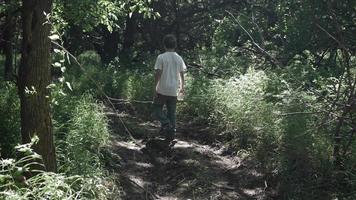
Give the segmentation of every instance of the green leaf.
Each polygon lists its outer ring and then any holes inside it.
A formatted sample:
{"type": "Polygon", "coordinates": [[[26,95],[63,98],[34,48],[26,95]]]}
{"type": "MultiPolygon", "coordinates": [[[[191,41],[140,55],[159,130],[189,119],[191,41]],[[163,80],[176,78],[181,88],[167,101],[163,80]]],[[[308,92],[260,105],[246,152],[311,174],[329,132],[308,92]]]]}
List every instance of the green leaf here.
{"type": "Polygon", "coordinates": [[[59,35],[55,34],[50,36],[49,35],[49,39],[53,41],[58,40],[60,38],[59,35]]]}
{"type": "Polygon", "coordinates": [[[52,65],[55,67],[61,67],[63,65],[61,64],[62,63],[56,62],[52,65]]]}
{"type": "Polygon", "coordinates": [[[68,82],[66,82],[67,87],[72,91],[73,91],[73,90],[70,83],[68,82]]]}

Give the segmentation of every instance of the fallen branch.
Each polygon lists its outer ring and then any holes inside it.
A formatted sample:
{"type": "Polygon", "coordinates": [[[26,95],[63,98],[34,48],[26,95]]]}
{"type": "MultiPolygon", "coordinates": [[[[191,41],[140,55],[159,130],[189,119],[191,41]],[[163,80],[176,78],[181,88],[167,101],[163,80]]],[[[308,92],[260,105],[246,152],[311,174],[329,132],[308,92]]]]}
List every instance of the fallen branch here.
{"type": "Polygon", "coordinates": [[[111,101],[115,101],[117,102],[113,104],[118,104],[133,103],[147,104],[151,104],[154,102],[152,101],[135,100],[125,99],[120,99],[109,97],[108,97],[111,101]]]}
{"type": "Polygon", "coordinates": [[[222,78],[222,76],[218,74],[210,72],[204,71],[203,68],[204,70],[204,66],[201,65],[196,63],[189,63],[188,62],[187,67],[198,71],[204,73],[209,76],[212,77],[222,78]]]}

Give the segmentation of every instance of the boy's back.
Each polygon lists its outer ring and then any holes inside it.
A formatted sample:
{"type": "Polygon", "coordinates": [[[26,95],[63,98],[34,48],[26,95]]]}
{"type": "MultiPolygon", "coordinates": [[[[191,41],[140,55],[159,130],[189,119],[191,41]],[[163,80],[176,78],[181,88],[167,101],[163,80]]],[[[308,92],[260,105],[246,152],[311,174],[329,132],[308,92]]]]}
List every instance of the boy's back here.
{"type": "Polygon", "coordinates": [[[161,70],[161,77],[159,81],[156,89],[158,93],[168,96],[177,96],[177,93],[179,85],[180,78],[179,76],[180,72],[183,72],[186,68],[186,66],[181,56],[179,56],[176,52],[172,51],[167,51],[167,52],[160,54],[157,58],[155,65],[155,70],[161,70]]]}

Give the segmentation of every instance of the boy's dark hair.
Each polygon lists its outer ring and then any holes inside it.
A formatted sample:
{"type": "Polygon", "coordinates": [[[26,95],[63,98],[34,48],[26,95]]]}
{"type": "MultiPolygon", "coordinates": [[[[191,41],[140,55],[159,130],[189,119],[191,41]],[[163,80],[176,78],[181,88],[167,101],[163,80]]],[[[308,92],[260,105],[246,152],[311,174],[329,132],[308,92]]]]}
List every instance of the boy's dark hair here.
{"type": "Polygon", "coordinates": [[[176,37],[172,34],[170,34],[166,35],[163,39],[163,43],[165,48],[168,49],[175,49],[177,45],[177,41],[176,37]]]}

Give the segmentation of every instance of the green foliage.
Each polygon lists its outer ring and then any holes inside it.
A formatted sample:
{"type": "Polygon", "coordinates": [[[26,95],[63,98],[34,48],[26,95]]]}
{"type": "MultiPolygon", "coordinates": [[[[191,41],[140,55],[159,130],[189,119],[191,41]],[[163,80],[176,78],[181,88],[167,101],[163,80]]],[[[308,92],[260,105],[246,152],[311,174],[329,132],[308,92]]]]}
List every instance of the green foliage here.
{"type": "MultiPolygon", "coordinates": [[[[290,83],[284,82],[283,86],[279,88],[279,93],[273,101],[278,101],[277,106],[281,108],[282,121],[281,122],[282,133],[279,142],[277,161],[278,178],[281,182],[280,193],[285,199],[330,199],[333,192],[340,197],[354,190],[354,183],[353,179],[354,169],[354,164],[348,165],[356,160],[350,158],[345,158],[343,165],[345,171],[342,173],[335,171],[334,157],[333,153],[334,143],[334,139],[333,135],[337,119],[324,114],[328,112],[336,112],[329,108],[328,109],[329,101],[321,101],[321,99],[331,99],[333,92],[329,91],[327,92],[322,88],[316,87],[320,84],[328,88],[335,88],[332,81],[328,83],[317,80],[312,90],[305,90],[302,84],[290,83]],[[320,94],[329,94],[321,98],[320,94]]],[[[349,141],[345,136],[342,140],[343,145],[349,141]]],[[[343,128],[342,134],[346,134],[349,130],[343,128]]],[[[274,80],[281,80],[283,76],[278,77],[274,80]]],[[[341,88],[346,86],[342,84],[341,88]]],[[[355,151],[350,149],[348,151],[355,151]]]]}
{"type": "Polygon", "coordinates": [[[113,97],[125,99],[127,103],[133,104],[135,111],[140,111],[136,114],[139,114],[145,117],[149,117],[151,113],[151,108],[150,104],[135,103],[135,101],[148,101],[152,100],[154,84],[153,71],[148,71],[146,67],[142,66],[144,68],[130,69],[121,69],[113,68],[109,69],[112,75],[112,82],[105,88],[108,93],[113,97]]]}
{"type": "Polygon", "coordinates": [[[80,96],[62,95],[56,93],[55,99],[58,103],[54,107],[54,129],[57,154],[57,159],[59,163],[59,171],[69,176],[78,177],[78,182],[90,192],[91,198],[98,199],[106,199],[110,198],[119,199],[118,189],[113,186],[114,179],[109,178],[103,167],[103,157],[102,153],[103,147],[107,144],[109,137],[108,120],[105,115],[103,109],[103,105],[95,100],[91,95],[85,94],[80,96]],[[116,197],[110,196],[115,194],[116,197]]]}
{"type": "MultiPolygon", "coordinates": [[[[105,67],[101,64],[99,55],[93,51],[83,52],[78,58],[81,67],[74,64],[71,65],[66,73],[65,77],[71,84],[73,88],[73,92],[76,94],[89,93],[97,97],[103,97],[104,94],[115,98],[124,99],[131,103],[136,100],[143,101],[147,101],[152,99],[154,78],[153,80],[153,70],[149,70],[149,66],[153,65],[151,60],[147,62],[150,64],[144,63],[130,63],[128,64],[122,61],[114,62],[110,63],[110,65],[105,67]],[[135,64],[135,67],[130,65],[135,64]]],[[[142,111],[146,114],[150,112],[150,106],[137,104],[137,109],[142,111]]]]}
{"type": "Polygon", "coordinates": [[[14,156],[13,150],[15,145],[21,142],[20,135],[20,103],[17,94],[17,90],[16,86],[12,83],[8,83],[0,81],[0,136],[1,134],[0,141],[0,147],[1,151],[0,153],[0,157],[10,157],[14,156]]]}
{"type": "Polygon", "coordinates": [[[62,22],[67,25],[80,27],[84,32],[89,32],[101,25],[105,26],[109,32],[119,28],[123,25],[124,20],[129,12],[130,15],[134,12],[142,13],[147,18],[153,17],[157,17],[160,15],[152,10],[154,9],[149,7],[148,2],[141,0],[128,1],[126,0],[117,0],[113,1],[105,0],[89,0],[73,1],[68,0],[64,1],[54,1],[54,17],[56,22],[55,25],[59,27],[67,28],[58,22],[62,22]]]}
{"type": "Polygon", "coordinates": [[[286,199],[301,197],[309,199],[315,199],[319,194],[310,193],[312,189],[306,189],[311,187],[315,180],[313,176],[315,172],[315,167],[312,162],[313,157],[312,152],[313,151],[312,146],[314,139],[308,131],[308,123],[309,115],[295,114],[293,113],[302,113],[306,112],[304,103],[300,96],[295,94],[289,93],[290,97],[289,98],[286,94],[283,99],[286,107],[284,111],[286,113],[291,113],[283,119],[284,130],[281,140],[280,147],[282,175],[281,176],[282,180],[281,195],[286,199]]]}
{"type": "Polygon", "coordinates": [[[179,107],[183,116],[190,119],[192,117],[199,122],[210,121],[211,124],[218,127],[223,134],[230,147],[236,150],[245,149],[254,152],[266,168],[270,161],[267,157],[272,155],[278,146],[278,139],[280,132],[279,118],[276,114],[277,109],[274,104],[266,101],[266,87],[269,79],[263,71],[257,71],[249,68],[247,74],[227,79],[221,79],[211,80],[204,78],[193,79],[188,79],[187,84],[187,92],[185,104],[179,107]]]}
{"type": "Polygon", "coordinates": [[[215,29],[213,41],[213,47],[221,49],[227,49],[231,47],[232,46],[238,46],[238,40],[241,33],[240,34],[239,28],[238,30],[235,23],[230,17],[226,17],[220,21],[219,22],[219,26],[215,29]]]}
{"type": "Polygon", "coordinates": [[[109,135],[107,124],[107,120],[103,111],[103,107],[99,105],[92,102],[94,100],[89,98],[80,100],[78,106],[75,110],[71,122],[70,130],[66,138],[66,143],[67,147],[66,149],[68,153],[66,156],[67,160],[63,167],[69,169],[70,173],[77,174],[86,174],[86,175],[99,173],[95,170],[100,170],[100,147],[103,147],[106,143],[108,139],[109,135]]]}
{"type": "Polygon", "coordinates": [[[109,198],[109,192],[104,179],[101,177],[88,177],[73,175],[75,176],[70,176],[63,174],[34,170],[34,166],[42,165],[40,163],[41,157],[33,151],[31,147],[37,141],[33,138],[32,143],[20,145],[16,147],[17,151],[23,155],[20,159],[8,159],[0,160],[0,198],[5,200],[30,199],[52,199],[57,200],[68,199],[99,199],[103,200],[109,198]],[[29,174],[33,174],[28,179],[29,174]]]}
{"type": "Polygon", "coordinates": [[[213,49],[204,49],[200,51],[198,56],[200,61],[199,65],[203,66],[200,73],[204,76],[204,75],[209,76],[215,78],[226,78],[233,77],[246,72],[249,65],[250,59],[246,57],[238,57],[239,53],[237,48],[214,47],[213,49]]]}
{"type": "Polygon", "coordinates": [[[150,73],[145,72],[145,70],[137,70],[133,71],[125,70],[119,70],[121,71],[116,71],[116,72],[113,76],[113,84],[112,88],[117,91],[115,96],[120,96],[128,100],[150,100],[151,97],[152,99],[153,89],[153,84],[154,80],[153,75],[153,71],[150,73]]]}
{"type": "MultiPolygon", "coordinates": [[[[209,79],[203,76],[195,74],[196,77],[187,76],[187,93],[184,104],[179,106],[180,112],[186,118],[202,123],[209,122],[220,129],[225,137],[224,141],[236,150],[245,149],[253,153],[260,163],[261,169],[272,177],[277,176],[281,184],[279,192],[286,199],[321,199],[330,198],[332,188],[333,159],[333,139],[330,135],[334,129],[334,125],[325,126],[325,121],[331,120],[320,117],[320,111],[324,110],[328,103],[327,99],[331,99],[337,94],[318,87],[322,85],[334,91],[336,86],[326,84],[325,80],[312,68],[308,62],[302,63],[297,60],[283,70],[273,73],[249,69],[246,74],[226,79],[209,79]],[[320,101],[319,95],[324,93],[332,96],[325,97],[326,101],[320,101]],[[297,78],[292,76],[298,74],[297,78]],[[329,189],[329,193],[324,192],[329,189]]],[[[348,158],[344,166],[348,166],[348,175],[344,178],[349,181],[349,187],[353,185],[354,164],[353,159],[348,158]]],[[[350,187],[347,191],[352,191],[350,187]]]]}
{"type": "Polygon", "coordinates": [[[99,0],[83,0],[79,1],[55,1],[54,13],[57,14],[56,18],[62,18],[66,19],[67,23],[81,27],[85,31],[91,31],[95,27],[101,24],[107,27],[107,29],[111,31],[115,28],[117,28],[119,17],[123,17],[124,13],[123,12],[122,7],[119,3],[115,1],[99,0]]]}
{"type": "Polygon", "coordinates": [[[92,51],[88,51],[78,56],[78,61],[81,65],[79,67],[77,63],[73,63],[69,66],[65,76],[66,80],[67,80],[71,83],[74,93],[79,95],[87,92],[93,94],[97,96],[103,96],[102,92],[105,85],[111,81],[111,78],[108,73],[105,73],[105,70],[101,64],[100,56],[96,52],[92,51]]]}
{"type": "Polygon", "coordinates": [[[99,55],[93,51],[86,51],[77,58],[81,66],[74,64],[71,65],[65,78],[72,84],[75,94],[90,93],[96,96],[103,96],[104,93],[112,97],[119,97],[131,100],[146,100],[152,97],[153,85],[153,77],[152,71],[147,71],[147,64],[134,63],[137,65],[135,67],[129,65],[130,69],[126,69],[125,63],[117,62],[111,63],[108,67],[104,67],[101,63],[99,55]],[[152,87],[148,86],[152,84],[152,87]]]}
{"type": "Polygon", "coordinates": [[[107,142],[109,136],[108,123],[101,104],[96,103],[94,99],[89,95],[84,95],[80,98],[66,97],[61,97],[59,100],[59,105],[55,107],[54,119],[55,121],[55,131],[57,139],[58,155],[60,166],[60,171],[64,172],[68,174],[77,175],[93,176],[102,174],[101,155],[100,150],[107,142]]]}
{"type": "MultiPolygon", "coordinates": [[[[349,112],[340,128],[342,169],[335,171],[333,162],[334,132],[345,108],[354,106],[351,86],[347,81],[353,82],[355,74],[355,56],[345,60],[345,51],[354,55],[354,1],[349,0],[341,1],[242,1],[237,3],[233,1],[188,1],[100,0],[58,1],[54,2],[54,11],[50,18],[53,29],[52,39],[63,37],[60,42],[75,52],[81,52],[85,49],[95,49],[101,54],[112,46],[106,47],[112,36],[121,36],[115,43],[126,44],[132,52],[125,61],[122,55],[118,55],[118,63],[113,62],[108,66],[103,65],[97,52],[87,51],[78,56],[84,72],[74,62],[69,66],[64,78],[58,78],[61,83],[53,85],[53,106],[57,148],[61,171],[71,175],[82,175],[69,178],[60,174],[43,173],[29,182],[33,195],[42,195],[44,191],[58,190],[50,198],[56,199],[59,193],[64,192],[63,198],[80,191],[83,184],[91,183],[84,188],[94,188],[95,184],[103,186],[100,148],[106,143],[108,136],[107,122],[101,105],[97,103],[91,95],[101,98],[103,94],[131,101],[138,100],[151,100],[153,85],[153,60],[147,59],[149,64],[133,62],[137,59],[145,61],[144,51],[154,52],[160,44],[162,34],[175,30],[178,34],[179,50],[191,50],[193,56],[187,59],[200,66],[189,69],[185,101],[178,105],[179,115],[185,119],[216,126],[223,136],[224,142],[237,151],[244,149],[256,156],[265,172],[275,175],[280,181],[280,192],[283,199],[331,199],[329,193],[334,192],[337,198],[352,198],[355,190],[356,146],[353,134],[354,126],[353,112],[349,112]],[[73,86],[75,96],[62,94],[68,91],[62,87],[69,81],[73,86]],[[159,10],[164,17],[154,20],[143,18],[158,16],[152,8],[159,10]],[[347,64],[351,65],[348,77],[344,78],[347,64]],[[62,188],[52,185],[56,181],[61,184],[62,188]],[[77,185],[75,191],[67,185],[77,185]],[[43,181],[48,187],[38,186],[43,181]],[[229,10],[235,17],[230,16],[225,10],[229,10]],[[83,92],[92,94],[82,96],[83,92]],[[324,197],[323,190],[328,191],[324,197]]],[[[15,85],[0,81],[0,147],[2,156],[13,156],[12,147],[19,142],[19,106],[15,85]]],[[[2,172],[12,177],[19,172],[18,161],[12,160],[11,169],[2,172]]],[[[65,55],[63,50],[54,66],[64,73],[65,55]]],[[[148,104],[134,104],[137,111],[145,116],[150,112],[148,104]]],[[[11,191],[15,184],[22,195],[30,191],[13,183],[10,187],[11,191]]],[[[0,4],[0,14],[11,8],[0,4]]],[[[114,55],[121,49],[114,49],[114,55]]],[[[53,49],[57,54],[61,50],[53,49]]]]}

